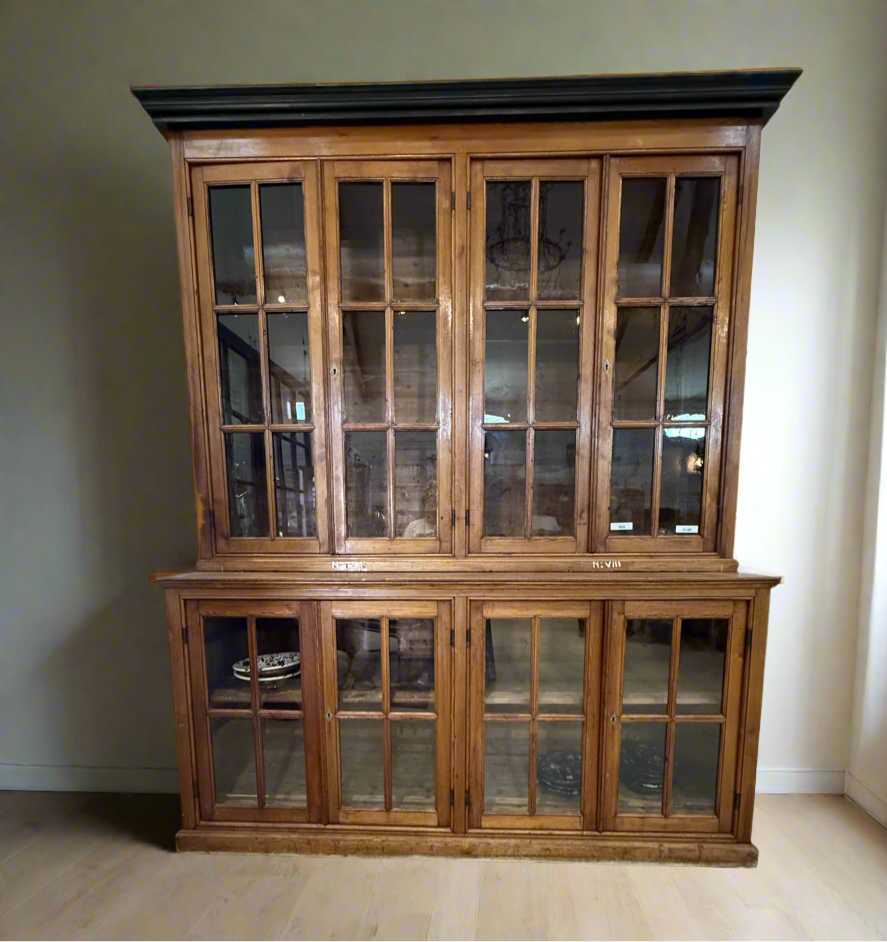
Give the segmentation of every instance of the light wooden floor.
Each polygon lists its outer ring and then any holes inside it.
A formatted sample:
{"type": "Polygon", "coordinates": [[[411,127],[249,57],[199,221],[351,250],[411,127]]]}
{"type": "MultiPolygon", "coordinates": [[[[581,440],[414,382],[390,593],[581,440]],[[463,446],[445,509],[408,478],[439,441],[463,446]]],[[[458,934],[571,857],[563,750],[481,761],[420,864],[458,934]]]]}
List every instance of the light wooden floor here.
{"type": "Polygon", "coordinates": [[[177,855],[168,850],[176,825],[176,801],[167,796],[99,796],[0,792],[0,938],[465,939],[875,939],[887,937],[887,831],[843,798],[826,796],[760,796],[757,801],[754,839],[762,855],[755,870],[520,861],[177,855]]]}

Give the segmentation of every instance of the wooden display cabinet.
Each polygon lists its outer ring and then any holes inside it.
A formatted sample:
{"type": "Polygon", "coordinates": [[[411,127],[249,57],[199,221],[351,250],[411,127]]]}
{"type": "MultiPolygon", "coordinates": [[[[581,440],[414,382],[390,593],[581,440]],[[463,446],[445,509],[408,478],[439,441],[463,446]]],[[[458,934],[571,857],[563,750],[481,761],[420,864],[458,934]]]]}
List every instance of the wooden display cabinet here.
{"type": "Polygon", "coordinates": [[[198,522],[197,567],[156,577],[166,592],[182,805],[181,849],[547,856],[753,864],[758,852],[750,842],[769,594],[779,578],[739,572],[733,546],[760,131],[800,72],[782,71],[380,85],[133,90],[171,147],[198,522]]]}

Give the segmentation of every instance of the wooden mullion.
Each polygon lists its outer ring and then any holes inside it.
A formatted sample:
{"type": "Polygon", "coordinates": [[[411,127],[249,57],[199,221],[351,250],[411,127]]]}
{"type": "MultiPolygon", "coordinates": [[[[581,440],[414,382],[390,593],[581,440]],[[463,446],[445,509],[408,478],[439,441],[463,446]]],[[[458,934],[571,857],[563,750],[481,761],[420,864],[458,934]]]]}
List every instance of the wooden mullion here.
{"type": "Polygon", "coordinates": [[[526,471],[525,494],[525,538],[529,540],[533,535],[532,528],[533,506],[534,466],[535,432],[531,425],[526,432],[526,448],[525,463],[526,471]]]}
{"type": "Polygon", "coordinates": [[[383,180],[383,253],[384,277],[384,294],[386,302],[390,307],[393,297],[392,235],[391,204],[391,180],[386,176],[383,180]]]}
{"type": "Polygon", "coordinates": [[[674,209],[675,181],[675,173],[671,172],[667,175],[664,232],[662,282],[663,298],[668,299],[670,295],[671,269],[673,237],[674,209]]]}
{"type": "Polygon", "coordinates": [[[386,812],[390,812],[392,808],[392,764],[390,723],[389,716],[391,709],[390,684],[390,646],[389,631],[390,627],[388,614],[381,617],[381,630],[380,634],[382,681],[383,744],[384,778],[384,807],[386,812]]]}
{"type": "Polygon", "coordinates": [[[532,426],[535,422],[535,413],[536,385],[535,381],[536,367],[536,350],[537,312],[534,304],[529,308],[527,366],[527,376],[528,380],[527,391],[527,424],[532,426]]]}
{"type": "Polygon", "coordinates": [[[538,748],[538,723],[537,719],[538,711],[539,683],[539,639],[541,619],[539,615],[534,615],[531,622],[530,707],[528,771],[528,812],[532,817],[536,812],[536,779],[538,748]]]}
{"type": "Polygon", "coordinates": [[[395,523],[395,499],[394,476],[395,446],[395,431],[393,427],[389,427],[386,434],[387,442],[387,485],[388,507],[388,539],[393,540],[396,534],[395,523]]]}
{"type": "Polygon", "coordinates": [[[518,721],[530,722],[534,718],[531,712],[524,713],[498,712],[496,713],[483,713],[483,721],[503,722],[518,721]]]}
{"type": "MultiPolygon", "coordinates": [[[[385,411],[387,427],[387,487],[388,509],[388,539],[392,540],[395,536],[395,507],[394,478],[395,443],[394,424],[395,420],[394,407],[394,352],[393,329],[393,310],[390,305],[385,308],[385,330],[386,398],[385,411]]],[[[386,273],[386,285],[389,277],[386,273]]],[[[386,187],[390,186],[386,180],[386,187]]]]}
{"type": "Polygon", "coordinates": [[[538,749],[538,722],[535,715],[531,719],[529,725],[528,783],[528,813],[531,817],[536,815],[536,807],[537,801],[536,788],[538,749]]]}
{"type": "Polygon", "coordinates": [[[254,303],[248,304],[230,304],[222,305],[212,304],[212,310],[214,314],[257,314],[262,305],[254,303]]]}
{"type": "Polygon", "coordinates": [[[670,655],[669,680],[667,704],[666,710],[668,717],[665,742],[665,759],[663,784],[662,813],[664,817],[669,817],[671,798],[674,758],[676,701],[679,664],[680,641],[682,620],[681,616],[676,616],[673,621],[672,640],[670,655]]]}
{"type": "Polygon", "coordinates": [[[531,180],[531,214],[530,237],[530,265],[528,290],[531,303],[535,301],[537,295],[538,251],[539,229],[539,200],[540,182],[538,177],[533,176],[531,180]]]}
{"type": "Polygon", "coordinates": [[[266,794],[264,760],[263,722],[257,713],[253,715],[254,732],[256,771],[257,801],[259,809],[264,809],[266,802],[266,794]]]}

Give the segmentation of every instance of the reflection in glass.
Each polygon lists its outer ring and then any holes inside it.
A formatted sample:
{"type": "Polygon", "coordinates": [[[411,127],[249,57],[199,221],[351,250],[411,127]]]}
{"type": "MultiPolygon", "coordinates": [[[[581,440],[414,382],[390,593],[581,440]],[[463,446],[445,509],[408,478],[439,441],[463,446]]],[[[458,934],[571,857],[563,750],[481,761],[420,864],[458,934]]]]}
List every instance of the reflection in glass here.
{"type": "Polygon", "coordinates": [[[532,618],[494,618],[486,620],[485,638],[486,646],[485,713],[530,713],[531,656],[532,618]]]}
{"type": "Polygon", "coordinates": [[[619,774],[618,813],[661,814],[665,764],[665,745],[666,723],[646,722],[622,723],[619,774]]]}
{"type": "Polygon", "coordinates": [[[269,519],[264,434],[252,433],[224,433],[228,496],[229,524],[231,537],[269,537],[269,519]]]}
{"type": "Polygon", "coordinates": [[[217,317],[217,329],[219,348],[220,380],[223,424],[263,424],[263,413],[258,314],[222,314],[217,317]]]}
{"type": "Polygon", "coordinates": [[[254,733],[253,718],[214,717],[210,721],[215,790],[215,805],[222,806],[258,807],[254,733]]]}
{"type": "Polygon", "coordinates": [[[536,814],[580,814],[582,769],[582,722],[540,721],[537,727],[537,763],[536,814]]]}
{"type": "Polygon", "coordinates": [[[387,445],[387,440],[385,431],[352,431],[345,434],[345,489],[347,533],[349,537],[388,537],[387,445]]]}
{"type": "Polygon", "coordinates": [[[435,423],[437,419],[438,387],[436,333],[436,312],[395,311],[393,319],[394,389],[395,420],[399,423],[435,423]]]}
{"type": "Polygon", "coordinates": [[[251,692],[249,683],[235,677],[234,665],[249,658],[249,649],[246,617],[204,617],[203,623],[204,655],[209,704],[211,708],[251,709],[251,692]]]}
{"type": "Polygon", "coordinates": [[[338,706],[340,711],[381,712],[383,701],[381,620],[377,619],[336,619],[337,674],[338,706]]]}
{"type": "Polygon", "coordinates": [[[583,714],[585,645],[586,641],[586,625],[584,619],[542,617],[539,623],[539,653],[538,710],[540,714],[551,713],[583,714]]]}
{"type": "Polygon", "coordinates": [[[489,721],[485,721],[484,765],[484,812],[496,814],[528,814],[529,793],[529,723],[517,721],[489,721]]]}
{"type": "Polygon", "coordinates": [[[666,178],[623,178],[619,240],[619,254],[617,274],[617,297],[626,298],[660,297],[662,293],[662,275],[666,186],[666,178]]]}
{"type": "Polygon", "coordinates": [[[610,499],[610,534],[651,535],[652,519],[653,464],[656,429],[613,429],[610,499]]]}
{"type": "Polygon", "coordinates": [[[660,311],[658,307],[618,308],[615,338],[615,357],[613,399],[613,418],[620,420],[656,419],[659,349],[660,311]]]}
{"type": "Polygon", "coordinates": [[[707,412],[708,390],[712,333],[712,307],[672,307],[669,311],[668,344],[665,391],[665,417],[669,420],[703,420],[707,412]]]}
{"type": "Polygon", "coordinates": [[[392,711],[408,711],[415,712],[434,709],[435,657],[435,623],[433,619],[399,618],[389,620],[389,656],[390,702],[392,711]]]}
{"type": "Polygon", "coordinates": [[[436,255],[437,251],[435,182],[391,182],[391,220],[393,297],[399,300],[430,300],[436,298],[436,255]]]}
{"type": "Polygon", "coordinates": [[[521,430],[485,431],[484,468],[484,523],[483,532],[485,536],[512,536],[521,537],[525,536],[526,514],[526,432],[521,430]]]}
{"type": "Polygon", "coordinates": [[[627,619],[626,627],[623,684],[623,714],[666,714],[668,705],[668,692],[673,624],[670,619],[627,619]]]}
{"type": "Polygon", "coordinates": [[[385,422],[386,398],[386,336],[384,311],[344,311],[342,315],[343,345],[343,365],[344,422],[351,423],[385,422]]]}
{"type": "Polygon", "coordinates": [[[376,301],[385,299],[384,242],[384,205],[383,184],[379,182],[339,182],[339,217],[341,284],[342,299],[346,301],[376,301]]]}
{"type": "Polygon", "coordinates": [[[581,283],[584,213],[584,183],[580,181],[541,181],[539,185],[539,219],[537,296],[541,299],[579,299],[581,292],[581,283]]]}
{"type": "Polygon", "coordinates": [[[436,803],[435,722],[417,720],[400,720],[390,723],[392,776],[392,807],[397,810],[414,811],[433,811],[436,803]]]}
{"type": "Polygon", "coordinates": [[[575,310],[538,309],[536,324],[536,366],[535,415],[536,421],[575,421],[577,417],[579,367],[579,313],[575,310]]]}
{"type": "Polygon", "coordinates": [[[533,536],[572,536],[575,532],[575,482],[576,430],[537,430],[534,435],[533,518],[533,536]]]}
{"type": "Polygon", "coordinates": [[[304,212],[302,186],[298,183],[259,184],[265,299],[266,303],[307,303],[307,267],[305,242],[304,212]]]}
{"type": "Polygon", "coordinates": [[[675,428],[665,428],[662,449],[662,470],[659,521],[659,535],[698,534],[701,522],[706,428],[679,427],[675,428]]]}
{"type": "Polygon", "coordinates": [[[268,360],[270,378],[271,422],[277,424],[292,424],[312,421],[311,374],[307,311],[274,314],[267,313],[268,360]]]}
{"type": "Polygon", "coordinates": [[[316,497],[312,447],[312,432],[276,432],[271,434],[273,451],[277,536],[282,537],[316,537],[316,497]]]}
{"type": "Polygon", "coordinates": [[[670,297],[709,297],[714,295],[720,182],[719,177],[678,177],[675,182],[675,195],[670,297]]]}
{"type": "Polygon", "coordinates": [[[339,731],[341,786],[341,807],[346,808],[356,808],[384,810],[384,765],[383,720],[339,719],[339,731]]]}
{"type": "Polygon", "coordinates": [[[438,499],[437,472],[437,433],[433,431],[399,431],[395,432],[394,482],[395,520],[395,536],[406,538],[431,538],[437,536],[438,499]]]}
{"type": "Polygon", "coordinates": [[[677,714],[718,714],[722,711],[725,665],[729,625],[729,619],[709,618],[696,619],[684,618],[681,623],[676,710],[677,714]]]}
{"type": "Polygon", "coordinates": [[[487,310],[486,315],[486,329],[484,375],[484,423],[506,423],[527,421],[527,379],[529,323],[529,312],[518,310],[487,310]]]}
{"type": "Polygon", "coordinates": [[[714,814],[716,806],[720,745],[722,725],[717,723],[685,723],[675,725],[674,762],[670,810],[670,814],[714,814]]]}
{"type": "Polygon", "coordinates": [[[259,696],[261,709],[288,710],[302,710],[302,695],[301,678],[302,672],[299,622],[298,618],[278,617],[258,617],[256,623],[257,655],[266,661],[259,660],[259,696]],[[298,662],[292,662],[297,656],[298,662]]]}
{"type": "Polygon", "coordinates": [[[265,774],[265,802],[267,807],[307,808],[307,787],[304,740],[304,723],[302,719],[285,720],[263,719],[262,724],[265,774]]]}
{"type": "Polygon", "coordinates": [[[255,254],[253,241],[251,196],[249,185],[209,187],[209,209],[212,240],[213,268],[216,305],[256,303],[255,254]]]}
{"type": "Polygon", "coordinates": [[[486,187],[486,239],[485,248],[486,270],[486,299],[491,300],[527,299],[529,294],[531,220],[531,185],[529,181],[488,181],[486,187]]]}

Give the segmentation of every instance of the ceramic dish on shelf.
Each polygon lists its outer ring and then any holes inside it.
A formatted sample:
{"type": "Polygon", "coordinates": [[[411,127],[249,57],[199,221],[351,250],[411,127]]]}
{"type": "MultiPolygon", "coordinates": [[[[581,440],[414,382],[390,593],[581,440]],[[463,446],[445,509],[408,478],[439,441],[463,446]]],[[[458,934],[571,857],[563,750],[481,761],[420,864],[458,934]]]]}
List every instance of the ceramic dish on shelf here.
{"type": "MultiPolygon", "coordinates": [[[[299,675],[301,658],[299,652],[278,652],[269,654],[265,654],[257,656],[257,664],[258,682],[267,683],[288,679],[299,675]]],[[[245,658],[235,663],[232,668],[235,677],[246,682],[250,681],[250,667],[249,658],[245,658]]]]}

